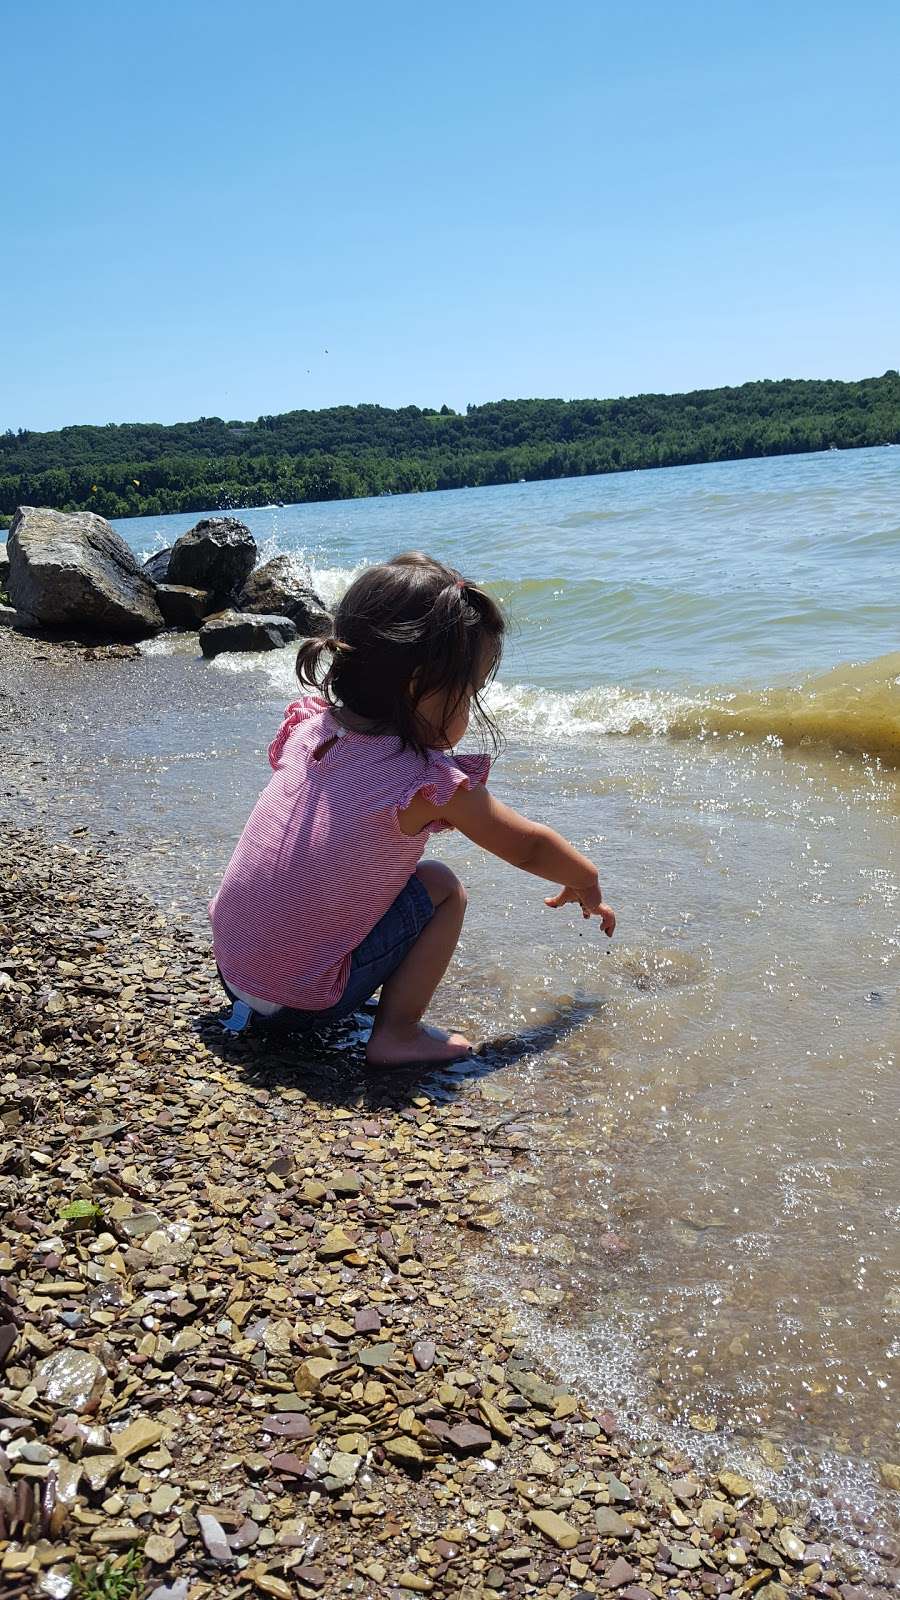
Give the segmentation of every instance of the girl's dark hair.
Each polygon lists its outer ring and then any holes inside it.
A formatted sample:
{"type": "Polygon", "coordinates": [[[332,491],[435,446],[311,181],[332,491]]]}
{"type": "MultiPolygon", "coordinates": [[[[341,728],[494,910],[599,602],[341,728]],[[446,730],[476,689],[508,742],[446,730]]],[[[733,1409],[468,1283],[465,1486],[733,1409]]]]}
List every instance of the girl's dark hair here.
{"type": "MultiPolygon", "coordinates": [[[[331,707],[341,706],[373,723],[373,731],[396,733],[404,745],[423,753],[427,740],[415,708],[424,696],[434,692],[446,693],[446,723],[476,684],[489,681],[499,664],[505,627],[503,612],[489,595],[451,568],[421,553],[411,552],[365,570],[351,585],[337,607],[331,637],[304,641],[297,655],[297,674],[301,683],[320,690],[331,707]]],[[[475,720],[488,735],[496,751],[500,744],[499,731],[476,690],[471,701],[475,720]]]]}

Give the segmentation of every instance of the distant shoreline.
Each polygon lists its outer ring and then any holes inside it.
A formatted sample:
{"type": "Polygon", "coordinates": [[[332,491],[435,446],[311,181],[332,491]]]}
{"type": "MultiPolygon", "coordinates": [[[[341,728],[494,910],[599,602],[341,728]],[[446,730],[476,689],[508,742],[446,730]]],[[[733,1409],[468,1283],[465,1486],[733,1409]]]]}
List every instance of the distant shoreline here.
{"type": "Polygon", "coordinates": [[[861,381],[779,380],[687,393],[598,400],[507,400],[467,408],[466,413],[413,406],[393,410],[372,404],[290,412],[245,423],[210,417],[170,426],[136,423],[70,427],[46,433],[21,430],[0,435],[0,518],[8,520],[19,504],[39,504],[66,511],[94,510],[109,518],[245,509],[254,506],[298,504],[539,481],[900,444],[900,373],[893,370],[861,381]]]}
{"type": "MultiPolygon", "coordinates": [[[[843,453],[872,449],[900,448],[900,442],[885,441],[874,445],[831,446],[827,449],[802,450],[750,457],[728,457],[713,461],[680,462],[669,465],[619,468],[601,472],[528,479],[473,485],[459,485],[454,488],[412,489],[397,492],[398,497],[406,498],[421,494],[452,494],[466,488],[508,488],[528,484],[576,481],[580,478],[621,476],[646,471],[668,471],[683,470],[698,466],[725,466],[744,460],[798,459],[805,456],[826,454],[839,450],[843,453]]],[[[391,491],[380,494],[338,497],[332,501],[294,501],[212,504],[203,503],[175,512],[141,511],[116,514],[114,520],[139,520],[174,515],[216,515],[225,512],[232,514],[269,510],[290,510],[304,504],[349,503],[364,499],[392,498],[391,491]]],[[[14,514],[0,513],[0,533],[8,529],[14,514]]],[[[97,509],[92,506],[65,509],[97,509]]]]}

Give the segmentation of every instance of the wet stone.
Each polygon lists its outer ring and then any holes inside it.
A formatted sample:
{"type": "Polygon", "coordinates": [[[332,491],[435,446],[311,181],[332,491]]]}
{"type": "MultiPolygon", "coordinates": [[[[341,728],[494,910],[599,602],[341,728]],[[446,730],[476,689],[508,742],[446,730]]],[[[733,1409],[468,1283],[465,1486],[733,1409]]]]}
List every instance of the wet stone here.
{"type": "Polygon", "coordinates": [[[257,1542],[260,1532],[260,1526],[248,1517],[241,1524],[237,1531],[229,1536],[229,1544],[233,1553],[239,1553],[250,1548],[257,1542]]]}
{"type": "Polygon", "coordinates": [[[730,1497],[736,1500],[754,1495],[754,1487],[750,1481],[742,1475],[727,1471],[718,1473],[718,1481],[721,1486],[730,1497]]]}
{"type": "Polygon", "coordinates": [[[81,1465],[83,1474],[93,1492],[98,1492],[106,1487],[112,1477],[118,1473],[122,1465],[121,1458],[113,1454],[100,1454],[98,1455],[85,1455],[82,1459],[81,1465]]]}
{"type": "Polygon", "coordinates": [[[424,1339],[416,1341],[413,1346],[412,1354],[417,1369],[423,1372],[427,1372],[433,1367],[436,1356],[436,1346],[433,1340],[424,1339]]]}
{"type": "Polygon", "coordinates": [[[362,1458],[359,1454],[343,1452],[339,1450],[333,1453],[328,1463],[327,1471],[324,1481],[327,1488],[333,1491],[342,1491],[353,1485],[362,1463],[362,1458]]]}
{"type": "Polygon", "coordinates": [[[788,1528],[782,1528],[780,1536],[780,1542],[785,1554],[791,1562],[798,1563],[806,1560],[806,1548],[803,1542],[788,1528]]]}
{"type": "Polygon", "coordinates": [[[61,1411],[85,1412],[96,1400],[106,1386],[106,1371],[97,1357],[83,1350],[71,1349],[57,1352],[38,1363],[34,1376],[35,1387],[48,1403],[61,1411]]]}
{"type": "Polygon", "coordinates": [[[261,1428],[274,1436],[295,1440],[304,1440],[313,1437],[313,1428],[306,1413],[301,1412],[293,1415],[285,1414],[264,1416],[261,1421],[261,1428]]]}

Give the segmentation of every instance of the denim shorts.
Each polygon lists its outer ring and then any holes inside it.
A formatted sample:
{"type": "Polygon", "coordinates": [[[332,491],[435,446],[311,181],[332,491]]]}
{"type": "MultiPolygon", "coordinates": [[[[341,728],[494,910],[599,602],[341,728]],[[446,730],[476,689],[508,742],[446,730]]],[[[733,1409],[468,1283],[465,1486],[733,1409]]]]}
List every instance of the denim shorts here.
{"type": "Polygon", "coordinates": [[[414,873],[387,911],[351,954],[348,980],[340,999],[331,1007],[313,1011],[283,1007],[270,1016],[256,1019],[278,1027],[315,1028],[341,1020],[360,1008],[396,970],[433,916],[434,908],[431,898],[421,879],[414,873]]]}

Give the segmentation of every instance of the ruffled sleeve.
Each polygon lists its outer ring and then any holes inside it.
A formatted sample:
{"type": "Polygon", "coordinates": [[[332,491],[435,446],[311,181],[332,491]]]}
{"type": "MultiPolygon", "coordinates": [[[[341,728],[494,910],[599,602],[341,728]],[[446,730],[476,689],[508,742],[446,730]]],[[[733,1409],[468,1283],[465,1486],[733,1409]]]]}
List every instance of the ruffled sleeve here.
{"type": "Polygon", "coordinates": [[[281,754],[290,735],[296,727],[327,710],[327,702],[320,696],[312,695],[293,702],[286,707],[282,724],[268,749],[268,758],[272,768],[276,769],[281,754]]]}
{"type": "MultiPolygon", "coordinates": [[[[436,807],[445,807],[460,789],[470,790],[477,784],[486,784],[490,771],[491,759],[487,754],[452,755],[436,751],[430,753],[425,768],[409,786],[398,804],[398,811],[406,809],[416,795],[422,794],[428,803],[436,807]]],[[[452,825],[439,820],[429,823],[422,831],[425,835],[445,831],[452,825]]]]}

